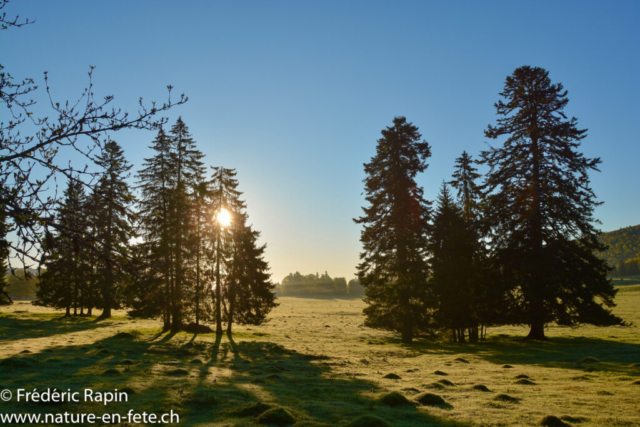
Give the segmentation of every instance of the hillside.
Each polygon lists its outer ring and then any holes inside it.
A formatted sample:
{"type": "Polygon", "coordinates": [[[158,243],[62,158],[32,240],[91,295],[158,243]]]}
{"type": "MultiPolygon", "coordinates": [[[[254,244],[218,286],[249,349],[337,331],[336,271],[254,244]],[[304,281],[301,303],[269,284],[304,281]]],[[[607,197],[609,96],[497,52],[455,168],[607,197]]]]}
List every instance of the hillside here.
{"type": "Polygon", "coordinates": [[[602,257],[607,260],[610,266],[614,267],[620,260],[625,261],[634,258],[640,257],[640,224],[601,234],[601,241],[610,247],[607,251],[602,252],[602,257]]]}

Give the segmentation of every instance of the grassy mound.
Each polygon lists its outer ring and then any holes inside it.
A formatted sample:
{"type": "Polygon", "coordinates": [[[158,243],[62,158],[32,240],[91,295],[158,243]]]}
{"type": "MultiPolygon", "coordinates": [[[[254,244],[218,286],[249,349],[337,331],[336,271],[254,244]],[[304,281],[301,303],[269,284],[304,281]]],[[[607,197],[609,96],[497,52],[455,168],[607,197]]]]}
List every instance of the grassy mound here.
{"type": "Polygon", "coordinates": [[[466,364],[469,364],[470,362],[463,358],[459,358],[461,357],[454,359],[454,361],[466,364]]]}
{"type": "Polygon", "coordinates": [[[390,373],[386,375],[382,378],[389,379],[391,379],[398,380],[402,378],[398,375],[394,373],[390,373]]]}
{"type": "Polygon", "coordinates": [[[267,379],[271,380],[275,380],[282,379],[282,376],[274,373],[275,374],[270,374],[265,377],[267,379]]]}
{"type": "Polygon", "coordinates": [[[262,414],[272,408],[272,406],[261,402],[257,402],[252,404],[247,405],[241,408],[235,412],[235,415],[239,417],[254,417],[262,414]]]}
{"type": "Polygon", "coordinates": [[[439,383],[446,386],[454,386],[455,384],[448,380],[444,379],[440,380],[437,382],[439,383]]]}
{"type": "Polygon", "coordinates": [[[169,376],[187,376],[189,373],[190,372],[185,369],[181,368],[177,368],[166,372],[165,374],[169,376]]]}
{"type": "Polygon", "coordinates": [[[433,383],[422,386],[425,388],[437,390],[442,390],[446,388],[442,385],[443,384],[438,383],[433,383]]]}
{"type": "Polygon", "coordinates": [[[434,373],[436,375],[445,376],[449,375],[448,374],[442,371],[438,370],[437,369],[434,373]]]}
{"type": "Polygon", "coordinates": [[[391,425],[382,419],[375,416],[370,415],[366,415],[358,418],[349,423],[344,427],[391,427],[391,425]]]}
{"type": "Polygon", "coordinates": [[[640,380],[636,380],[631,383],[631,384],[636,385],[640,385],[640,380]]]}
{"type": "Polygon", "coordinates": [[[111,352],[108,349],[104,348],[103,348],[96,354],[103,355],[108,354],[111,352]]]}
{"type": "Polygon", "coordinates": [[[539,424],[543,426],[550,427],[563,427],[568,426],[568,424],[564,422],[559,418],[555,416],[549,415],[544,417],[543,417],[539,424]]]}
{"type": "Polygon", "coordinates": [[[491,391],[487,386],[480,384],[476,385],[475,385],[471,388],[474,390],[484,392],[489,392],[491,391]]]}
{"type": "Polygon", "coordinates": [[[446,404],[444,400],[441,396],[435,394],[429,393],[424,393],[416,398],[416,399],[421,405],[426,406],[438,406],[446,404]]]}
{"type": "Polygon", "coordinates": [[[285,409],[281,407],[277,407],[268,410],[261,414],[258,418],[258,423],[261,424],[277,425],[279,426],[290,425],[295,423],[295,419],[290,412],[285,409]]]}
{"type": "Polygon", "coordinates": [[[636,368],[640,367],[640,363],[632,363],[634,364],[630,364],[629,367],[636,368]]]}
{"type": "Polygon", "coordinates": [[[201,364],[203,363],[202,360],[201,360],[197,358],[194,359],[189,362],[192,364],[201,364]]]}
{"type": "Polygon", "coordinates": [[[123,365],[132,365],[136,363],[133,360],[129,359],[125,359],[117,363],[123,365]]]}
{"type": "Polygon", "coordinates": [[[30,354],[31,352],[30,350],[26,349],[22,351],[21,350],[20,354],[30,354]]]}
{"type": "Polygon", "coordinates": [[[402,389],[402,391],[410,393],[419,393],[419,390],[415,388],[411,387],[407,388],[402,389]]]}
{"type": "Polygon", "coordinates": [[[517,379],[529,379],[531,378],[527,375],[525,374],[521,374],[514,377],[517,379]]]}
{"type": "Polygon", "coordinates": [[[127,393],[128,396],[135,395],[136,393],[134,389],[130,387],[125,387],[119,390],[119,391],[127,393]]]}
{"type": "Polygon", "coordinates": [[[197,393],[193,394],[187,399],[187,403],[191,405],[207,407],[211,407],[217,403],[216,397],[212,395],[207,392],[204,393],[197,393]]]}
{"type": "Polygon", "coordinates": [[[514,384],[525,385],[536,385],[536,383],[528,379],[523,379],[525,378],[521,379],[520,379],[514,382],[514,384]]]}
{"type": "Polygon", "coordinates": [[[515,403],[519,402],[520,399],[511,396],[507,394],[497,394],[492,400],[504,402],[515,403]]]}
{"type": "Polygon", "coordinates": [[[411,405],[411,403],[406,397],[399,393],[395,392],[391,392],[380,399],[380,400],[384,405],[392,407],[404,405],[411,405]]]}
{"type": "Polygon", "coordinates": [[[131,339],[135,338],[135,334],[128,332],[120,332],[113,336],[115,337],[112,338],[121,339],[131,339]]]}
{"type": "Polygon", "coordinates": [[[587,363],[599,363],[599,361],[597,358],[591,357],[585,357],[578,362],[583,364],[587,363]]]}
{"type": "Polygon", "coordinates": [[[105,370],[102,375],[105,376],[116,376],[121,375],[121,373],[118,369],[113,368],[105,370]]]}
{"type": "Polygon", "coordinates": [[[509,369],[513,368],[513,366],[508,364],[506,364],[502,366],[502,368],[509,369]]]}

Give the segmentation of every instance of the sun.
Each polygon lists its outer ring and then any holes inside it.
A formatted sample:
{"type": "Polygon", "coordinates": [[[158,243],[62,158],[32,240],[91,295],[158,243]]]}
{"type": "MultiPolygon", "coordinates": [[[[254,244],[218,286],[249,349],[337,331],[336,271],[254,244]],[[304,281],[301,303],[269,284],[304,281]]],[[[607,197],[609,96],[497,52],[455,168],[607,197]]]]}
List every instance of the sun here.
{"type": "Polygon", "coordinates": [[[217,214],[216,219],[221,226],[224,227],[228,226],[231,222],[231,216],[228,210],[224,208],[222,208],[217,214]]]}

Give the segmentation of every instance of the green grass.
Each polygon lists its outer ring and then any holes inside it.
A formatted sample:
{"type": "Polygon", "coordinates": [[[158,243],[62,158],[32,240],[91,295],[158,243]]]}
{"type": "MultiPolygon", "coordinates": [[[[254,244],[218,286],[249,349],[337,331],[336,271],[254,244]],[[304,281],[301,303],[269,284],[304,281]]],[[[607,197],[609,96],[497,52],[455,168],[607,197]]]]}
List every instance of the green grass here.
{"type": "Polygon", "coordinates": [[[634,324],[628,327],[602,328],[587,326],[575,329],[553,326],[548,327],[549,342],[534,343],[523,340],[526,328],[508,327],[490,329],[488,341],[476,344],[459,344],[419,340],[413,345],[403,345],[395,334],[364,328],[361,300],[282,298],[269,323],[260,327],[237,327],[233,338],[211,334],[163,333],[157,320],[128,320],[120,311],[115,319],[98,321],[94,318],[63,318],[60,313],[22,303],[6,308],[0,315],[0,384],[7,388],[81,390],[87,387],[97,391],[130,390],[129,402],[104,404],[87,402],[49,406],[30,403],[0,402],[1,412],[128,412],[164,412],[172,409],[181,416],[181,425],[212,426],[225,425],[246,426],[259,425],[262,414],[270,409],[274,418],[288,423],[287,412],[298,425],[359,425],[374,417],[395,426],[530,426],[556,417],[569,425],[592,426],[640,426],[640,337],[637,326],[640,322],[640,285],[620,287],[615,312],[634,324]],[[427,392],[440,396],[446,404],[422,405],[417,402],[427,392]],[[385,396],[403,395],[411,404],[386,405],[385,396]],[[400,379],[383,378],[389,374],[396,374],[400,379]]]}

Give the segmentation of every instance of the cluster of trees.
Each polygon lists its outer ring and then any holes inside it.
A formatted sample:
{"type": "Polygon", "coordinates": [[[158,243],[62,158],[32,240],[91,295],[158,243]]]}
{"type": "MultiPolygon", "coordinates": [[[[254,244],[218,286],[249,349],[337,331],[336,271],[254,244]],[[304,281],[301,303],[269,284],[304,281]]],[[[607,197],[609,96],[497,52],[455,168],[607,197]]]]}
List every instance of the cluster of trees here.
{"type": "Polygon", "coordinates": [[[7,274],[5,278],[7,284],[6,291],[12,300],[21,299],[33,299],[36,297],[39,281],[38,277],[36,276],[37,272],[26,269],[17,269],[11,274],[7,274]]]}
{"type": "Polygon", "coordinates": [[[563,112],[569,100],[562,84],[552,84],[547,71],[538,67],[522,66],[507,77],[500,100],[496,103],[497,125],[486,128],[485,136],[492,139],[504,138],[502,145],[481,152],[478,162],[465,152],[457,159],[452,180],[443,184],[435,207],[423,197],[423,190],[415,181],[417,174],[426,170],[431,148],[415,127],[403,117],[394,118],[393,125],[383,130],[377,145],[377,153],[365,167],[365,193],[368,204],[355,222],[363,225],[361,262],[358,266],[358,276],[366,292],[366,325],[399,332],[404,342],[411,342],[414,336],[432,334],[448,330],[455,341],[482,339],[482,326],[508,324],[525,324],[530,326],[529,339],[545,339],[544,326],[552,321],[565,326],[586,323],[598,325],[617,325],[625,323],[611,312],[616,291],[607,277],[608,265],[597,254],[605,249],[594,226],[593,210],[599,203],[589,185],[589,172],[597,169],[600,159],[587,158],[577,150],[587,131],[578,128],[576,118],[568,119],[563,112]],[[481,177],[474,164],[484,165],[488,172],[481,177]],[[449,186],[456,190],[458,197],[453,196],[449,186]]]}
{"type": "Polygon", "coordinates": [[[630,259],[625,261],[620,260],[617,264],[612,270],[609,275],[613,277],[638,276],[640,276],[640,257],[638,258],[630,259]]]}
{"type": "Polygon", "coordinates": [[[327,272],[321,275],[319,273],[313,274],[303,275],[298,272],[291,273],[283,279],[280,288],[281,294],[287,296],[342,296],[346,295],[355,296],[359,296],[363,295],[363,289],[360,285],[358,279],[351,279],[348,283],[344,277],[331,278],[327,272]]]}
{"type": "MultiPolygon", "coordinates": [[[[640,258],[640,225],[636,225],[605,233],[600,236],[601,242],[607,247],[605,251],[598,254],[607,261],[609,266],[617,269],[620,262],[625,262],[632,259],[640,258]]],[[[618,275],[615,271],[611,275],[618,275]]]]}
{"type": "Polygon", "coordinates": [[[209,177],[202,161],[203,155],[196,147],[185,123],[179,118],[168,134],[161,127],[151,147],[154,155],[146,160],[137,176],[138,198],[127,182],[131,166],[127,161],[121,148],[114,140],[107,143],[96,164],[103,167],[96,186],[88,194],[80,180],[71,178],[56,211],[60,231],[47,237],[47,269],[41,276],[37,304],[66,309],[67,315],[92,314],[93,307],[102,309],[101,317],[110,317],[113,309],[129,307],[131,316],[162,317],[165,329],[179,331],[189,321],[195,322],[196,331],[203,321],[215,321],[217,333],[222,333],[222,320],[226,321],[229,333],[233,323],[261,324],[276,303],[267,263],[264,259],[265,245],[258,245],[259,232],[252,229],[233,169],[214,167],[209,177]]]}
{"type": "MultiPolygon", "coordinates": [[[[44,82],[52,113],[42,117],[35,117],[33,95],[39,89],[32,78],[16,80],[0,64],[0,101],[5,112],[0,131],[0,304],[11,304],[6,271],[18,278],[16,265],[24,267],[35,263],[42,274],[38,295],[40,304],[66,309],[67,314],[91,314],[94,308],[102,310],[101,317],[109,317],[114,308],[129,307],[133,316],[163,316],[165,327],[178,330],[191,318],[197,322],[215,317],[218,334],[222,332],[221,321],[226,319],[229,332],[233,322],[256,324],[263,321],[275,303],[267,265],[263,258],[265,247],[257,244],[259,234],[250,225],[233,170],[217,167],[209,177],[185,124],[180,119],[167,135],[162,130],[167,121],[161,114],[188,101],[183,94],[177,102],[171,101],[171,85],[168,100],[162,104],[140,102],[135,115],[113,106],[114,96],[95,99],[92,66],[89,71],[89,83],[77,100],[57,102],[51,93],[49,79],[45,71],[44,82]],[[153,148],[155,154],[138,174],[139,199],[126,181],[131,169],[120,146],[110,138],[112,134],[123,129],[158,130],[153,148]],[[57,197],[57,182],[67,182],[62,198],[57,197]],[[215,214],[227,217],[224,226],[211,220],[215,214]],[[57,160],[61,154],[75,160],[66,164],[57,160]],[[78,159],[86,160],[85,167],[78,167],[78,159]]],[[[9,17],[3,10],[8,2],[0,0],[0,24],[2,30],[20,28],[33,22],[9,17]]]]}

